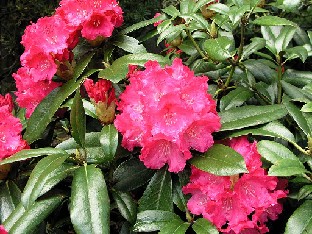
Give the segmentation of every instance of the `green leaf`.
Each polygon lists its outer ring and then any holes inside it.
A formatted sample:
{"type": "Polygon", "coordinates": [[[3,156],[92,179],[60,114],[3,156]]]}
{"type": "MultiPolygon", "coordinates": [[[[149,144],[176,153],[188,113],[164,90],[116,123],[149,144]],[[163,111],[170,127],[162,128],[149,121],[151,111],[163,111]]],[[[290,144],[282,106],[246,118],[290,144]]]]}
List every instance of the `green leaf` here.
{"type": "Polygon", "coordinates": [[[179,180],[173,180],[173,187],[172,196],[174,204],[182,211],[185,212],[187,210],[186,199],[183,193],[182,192],[182,186],[179,180]]]}
{"type": "Polygon", "coordinates": [[[265,47],[266,43],[266,41],[262,38],[261,38],[256,37],[251,39],[251,43],[243,47],[243,52],[241,58],[243,60],[247,58],[252,54],[257,51],[265,47]]]}
{"type": "Polygon", "coordinates": [[[176,26],[172,25],[170,26],[160,33],[160,34],[157,40],[157,46],[162,40],[167,39],[173,39],[183,32],[182,31],[187,27],[183,24],[181,24],[176,26]]]}
{"type": "Polygon", "coordinates": [[[257,147],[258,151],[261,155],[263,157],[267,160],[274,164],[275,164],[284,159],[294,160],[298,160],[300,162],[298,158],[287,148],[281,144],[273,141],[265,140],[263,140],[257,143],[257,147]]]}
{"type": "Polygon", "coordinates": [[[194,157],[189,162],[197,168],[210,173],[221,176],[227,176],[242,173],[248,172],[246,166],[244,159],[241,155],[231,148],[227,146],[219,144],[215,144],[215,145],[208,149],[208,151],[202,155],[194,157]]]}
{"type": "Polygon", "coordinates": [[[232,22],[233,25],[237,25],[237,23],[241,21],[242,18],[246,12],[250,11],[250,6],[248,5],[244,5],[239,7],[233,6],[231,7],[229,13],[228,12],[229,18],[232,22]]]}
{"type": "Polygon", "coordinates": [[[181,0],[180,3],[180,12],[183,14],[192,13],[195,6],[195,2],[193,1],[185,0],[181,0]]]}
{"type": "Polygon", "coordinates": [[[312,73],[309,71],[300,71],[289,69],[287,69],[283,75],[283,80],[290,84],[295,85],[299,87],[302,87],[310,83],[312,83],[312,73]]]}
{"type": "Polygon", "coordinates": [[[128,71],[128,65],[130,64],[144,66],[144,65],[147,61],[152,60],[158,61],[161,65],[170,64],[170,60],[160,55],[149,53],[140,53],[136,54],[133,54],[125,55],[119,58],[112,63],[112,65],[103,70],[99,72],[99,78],[104,78],[110,80],[114,83],[118,83],[121,80],[125,78],[128,71]]]}
{"type": "Polygon", "coordinates": [[[132,224],[134,224],[136,220],[137,212],[137,206],[135,202],[129,193],[126,193],[115,190],[113,190],[112,193],[114,199],[117,205],[117,207],[120,213],[126,220],[132,224]]]}
{"type": "Polygon", "coordinates": [[[253,92],[251,92],[248,88],[242,87],[238,87],[234,90],[230,91],[227,95],[222,97],[220,101],[220,109],[221,111],[228,110],[234,107],[240,106],[246,101],[252,97],[253,97],[253,92]]]}
{"type": "Polygon", "coordinates": [[[53,155],[66,154],[66,151],[65,151],[61,149],[46,147],[48,148],[29,149],[25,149],[18,152],[8,158],[4,159],[5,160],[0,161],[0,165],[8,164],[11,163],[19,161],[23,161],[27,159],[32,158],[39,157],[45,155],[53,155]]]}
{"type": "Polygon", "coordinates": [[[281,51],[285,51],[288,45],[292,39],[295,33],[297,28],[296,27],[288,26],[283,26],[281,30],[276,38],[275,44],[275,48],[276,48],[278,54],[281,51]]]}
{"type": "Polygon", "coordinates": [[[212,10],[219,13],[224,15],[228,15],[228,14],[230,10],[230,9],[227,5],[220,3],[216,3],[209,5],[207,9],[212,10]]]}
{"type": "Polygon", "coordinates": [[[66,83],[61,87],[55,89],[46,97],[41,101],[32,114],[29,119],[27,124],[27,128],[23,138],[30,144],[36,140],[39,139],[43,131],[44,131],[51,120],[54,114],[68,96],[72,94],[80,85],[81,80],[76,81],[72,79],[66,83]]]}
{"type": "Polygon", "coordinates": [[[122,49],[127,52],[135,54],[136,53],[145,53],[147,52],[145,47],[141,44],[139,44],[140,42],[136,39],[132,37],[124,35],[121,35],[116,38],[114,38],[113,44],[118,47],[122,49]]]}
{"type": "Polygon", "coordinates": [[[208,39],[204,42],[203,46],[209,57],[213,59],[214,60],[223,61],[232,56],[231,55],[229,51],[229,50],[232,43],[232,39],[231,41],[228,37],[219,37],[215,39],[208,39]]]}
{"type": "Polygon", "coordinates": [[[78,234],[80,233],[84,234],[86,233],[91,234],[96,233],[109,234],[110,226],[110,203],[107,189],[105,181],[101,170],[92,165],[86,165],[76,170],[73,179],[71,192],[70,209],[70,217],[76,233],[78,234]]]}
{"type": "Polygon", "coordinates": [[[194,12],[194,13],[198,11],[201,7],[212,2],[214,2],[214,0],[198,0],[195,5],[193,9],[192,8],[192,12],[194,12]]]}
{"type": "Polygon", "coordinates": [[[147,20],[142,21],[138,23],[132,25],[126,28],[121,31],[120,31],[119,35],[122,35],[127,34],[139,29],[155,23],[159,21],[165,20],[167,15],[163,14],[159,16],[158,17],[147,20]]]}
{"type": "MultiPolygon", "coordinates": [[[[118,143],[117,134],[114,127],[110,125],[103,127],[102,132],[95,132],[87,133],[85,140],[86,140],[85,145],[86,159],[87,163],[91,163],[102,164],[102,166],[108,166],[113,159],[115,155],[116,150],[116,146],[118,143]]],[[[79,145],[75,141],[73,138],[71,138],[65,141],[64,141],[55,147],[65,150],[69,154],[76,154],[77,149],[79,149],[79,145]]]]}
{"type": "Polygon", "coordinates": [[[290,217],[287,222],[285,230],[285,234],[304,234],[311,233],[312,231],[312,215],[311,217],[312,209],[312,200],[307,200],[298,208],[295,211],[290,217]]]}
{"type": "Polygon", "coordinates": [[[196,220],[192,226],[193,230],[197,233],[195,234],[208,234],[206,233],[213,234],[218,234],[219,232],[215,226],[210,222],[207,220],[203,218],[200,218],[196,220]]]}
{"type": "Polygon", "coordinates": [[[35,201],[40,195],[43,189],[48,178],[56,171],[69,156],[68,154],[61,154],[57,155],[51,155],[44,158],[39,161],[31,173],[23,192],[22,197],[21,199],[23,204],[26,209],[34,203],[35,201]]]}
{"type": "Polygon", "coordinates": [[[169,5],[169,6],[161,10],[163,11],[163,12],[169,15],[173,18],[174,18],[180,15],[180,13],[178,9],[172,5],[169,5]]]}
{"type": "Polygon", "coordinates": [[[81,58],[77,63],[75,66],[74,71],[73,78],[71,78],[75,81],[76,81],[78,77],[82,74],[85,69],[90,62],[95,53],[93,52],[89,53],[88,53],[81,58]]]}
{"type": "Polygon", "coordinates": [[[308,102],[308,103],[304,105],[301,109],[302,112],[312,112],[312,102],[308,102]]]}
{"type": "Polygon", "coordinates": [[[180,221],[174,221],[171,223],[167,224],[160,230],[159,234],[185,234],[187,230],[190,225],[190,223],[184,222],[184,223],[180,221]]]}
{"type": "Polygon", "coordinates": [[[271,84],[275,78],[276,76],[276,72],[267,62],[267,60],[260,59],[256,60],[252,59],[250,59],[243,62],[243,63],[247,69],[256,79],[264,82],[268,84],[271,84]]]}
{"type": "Polygon", "coordinates": [[[152,178],[142,196],[139,201],[139,210],[140,212],[146,210],[156,210],[171,211],[173,210],[172,189],[172,183],[170,174],[166,169],[165,167],[160,170],[158,170],[154,176],[152,178]]]}
{"type": "Polygon", "coordinates": [[[302,61],[304,63],[308,56],[308,52],[306,48],[302,46],[298,46],[290,48],[289,48],[285,50],[287,56],[287,60],[289,60],[294,59],[299,57],[302,61]]]}
{"type": "Polygon", "coordinates": [[[301,188],[300,189],[298,193],[298,198],[296,199],[300,200],[305,198],[311,194],[312,194],[312,185],[306,185],[301,188]]]}
{"type": "Polygon", "coordinates": [[[17,186],[13,181],[7,181],[1,185],[0,188],[0,223],[3,223],[9,216],[14,210],[20,202],[21,198],[21,192],[17,186]]]}
{"type": "Polygon", "coordinates": [[[252,23],[263,26],[284,26],[286,25],[296,27],[298,26],[295,23],[284,18],[281,18],[277,16],[266,15],[268,16],[263,16],[255,19],[252,23]]]}
{"type": "MultiPolygon", "coordinates": [[[[92,103],[84,99],[82,99],[83,105],[84,110],[85,108],[85,114],[91,116],[93,118],[97,119],[97,117],[95,107],[92,103]]],[[[69,99],[66,103],[61,106],[62,107],[67,107],[69,111],[70,109],[71,111],[71,108],[73,104],[73,98],[69,99]]]]}
{"type": "Polygon", "coordinates": [[[268,173],[269,176],[288,176],[299,175],[307,172],[303,164],[297,159],[298,160],[288,159],[284,159],[277,161],[276,164],[272,165],[269,170],[268,173]]]}
{"type": "MultiPolygon", "coordinates": [[[[168,211],[152,210],[145,210],[147,211],[140,212],[137,216],[137,221],[135,225],[134,226],[134,231],[137,232],[150,232],[160,230],[165,231],[168,226],[172,228],[171,224],[172,225],[176,228],[182,227],[180,226],[184,224],[184,223],[180,218],[179,216],[173,213],[168,211]]],[[[182,233],[186,233],[184,232],[179,232],[182,233]]]]}
{"type": "Polygon", "coordinates": [[[186,14],[180,15],[180,17],[187,20],[190,19],[196,21],[200,26],[203,30],[209,30],[210,27],[207,21],[202,15],[195,13],[188,13],[190,14],[186,14]]]}
{"type": "Polygon", "coordinates": [[[135,189],[145,184],[151,179],[154,174],[154,171],[145,167],[145,166],[142,162],[135,158],[132,158],[120,164],[116,169],[113,174],[113,178],[115,182],[116,180],[115,188],[122,191],[130,191],[135,189]]]}
{"type": "Polygon", "coordinates": [[[289,142],[294,143],[295,143],[295,138],[293,134],[283,125],[278,122],[274,121],[258,128],[252,128],[235,131],[226,136],[231,137],[236,137],[250,134],[254,135],[267,136],[280,138],[289,142]]]}
{"type": "Polygon", "coordinates": [[[306,135],[311,135],[311,129],[310,129],[308,124],[307,121],[303,115],[303,114],[298,107],[294,104],[288,101],[284,102],[283,103],[287,109],[288,112],[292,118],[293,118],[300,128],[305,134],[306,135]]]}
{"type": "Polygon", "coordinates": [[[303,89],[297,87],[288,83],[287,82],[282,80],[281,83],[284,91],[292,100],[296,101],[307,102],[312,101],[312,94],[308,92],[303,89]]]}
{"type": "Polygon", "coordinates": [[[239,129],[251,126],[255,126],[261,124],[267,123],[284,117],[287,113],[287,111],[283,105],[275,104],[276,105],[260,106],[251,106],[251,105],[234,108],[226,111],[220,112],[219,115],[221,118],[221,122],[222,126],[220,131],[239,129]]]}
{"type": "Polygon", "coordinates": [[[3,224],[10,234],[27,233],[33,233],[39,224],[47,218],[61,203],[64,197],[60,195],[56,195],[34,203],[34,204],[25,210],[21,204],[13,211],[9,217],[3,224]]]}
{"type": "Polygon", "coordinates": [[[80,146],[84,147],[85,143],[86,125],[86,118],[82,100],[80,95],[79,90],[77,90],[75,95],[71,109],[70,116],[70,121],[72,129],[72,135],[75,140],[80,146]]]}

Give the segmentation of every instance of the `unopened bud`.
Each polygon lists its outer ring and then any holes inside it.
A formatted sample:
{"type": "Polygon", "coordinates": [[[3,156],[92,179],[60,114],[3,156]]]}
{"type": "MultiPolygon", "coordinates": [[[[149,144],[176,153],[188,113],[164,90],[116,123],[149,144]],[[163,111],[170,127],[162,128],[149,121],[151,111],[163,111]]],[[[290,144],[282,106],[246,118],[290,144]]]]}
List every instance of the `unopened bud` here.
{"type": "Polygon", "coordinates": [[[218,36],[218,30],[216,25],[214,21],[212,21],[210,29],[210,34],[211,38],[217,38],[218,36]]]}

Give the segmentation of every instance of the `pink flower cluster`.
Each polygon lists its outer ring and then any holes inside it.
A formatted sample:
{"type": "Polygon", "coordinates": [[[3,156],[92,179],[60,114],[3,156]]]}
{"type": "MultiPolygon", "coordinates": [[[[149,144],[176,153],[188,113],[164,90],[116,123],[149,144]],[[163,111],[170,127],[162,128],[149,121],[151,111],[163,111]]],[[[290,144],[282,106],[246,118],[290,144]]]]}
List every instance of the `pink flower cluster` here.
{"type": "Polygon", "coordinates": [[[225,176],[217,176],[200,170],[192,166],[192,173],[190,179],[190,183],[183,187],[183,192],[186,194],[190,193],[192,196],[187,204],[188,208],[193,214],[200,215],[212,222],[221,232],[234,234],[243,233],[265,233],[269,231],[265,224],[269,219],[275,220],[282,211],[282,206],[278,201],[278,199],[286,197],[287,193],[284,189],[285,186],[279,184],[277,177],[267,176],[266,171],[261,166],[260,156],[256,148],[256,142],[250,144],[246,137],[240,137],[224,142],[243,156],[249,173],[241,175],[225,176]]]}
{"type": "Polygon", "coordinates": [[[122,113],[117,115],[114,123],[116,127],[123,135],[122,145],[129,150],[132,151],[134,147],[142,147],[140,158],[147,168],[158,169],[168,163],[170,172],[178,172],[184,169],[187,160],[191,158],[190,148],[203,152],[207,150],[214,143],[211,133],[220,129],[220,120],[217,114],[215,102],[207,92],[208,88],[208,78],[204,76],[200,77],[195,77],[193,72],[186,66],[182,64],[182,60],[176,58],[171,66],[167,66],[163,68],[155,61],[148,61],[145,65],[145,70],[130,73],[130,83],[120,97],[118,108],[122,113]]]}
{"type": "Polygon", "coordinates": [[[13,110],[13,103],[12,98],[8,93],[4,96],[0,95],[0,114],[1,118],[0,127],[0,160],[4,159],[21,150],[28,147],[27,142],[23,140],[21,135],[22,129],[22,125],[19,119],[13,116],[12,112],[13,110]]]}
{"type": "Polygon", "coordinates": [[[8,233],[2,224],[1,226],[0,224],[0,234],[8,234],[8,233]]]}
{"type": "Polygon", "coordinates": [[[21,57],[21,68],[13,76],[16,82],[17,91],[16,93],[18,105],[27,109],[26,116],[28,118],[42,99],[50,93],[54,89],[63,83],[53,81],[52,78],[56,73],[65,79],[69,79],[73,64],[73,50],[77,44],[81,35],[88,40],[103,39],[112,35],[114,27],[118,27],[123,23],[122,10],[115,0],[61,0],[60,7],[56,9],[56,14],[49,17],[40,18],[37,23],[33,23],[26,28],[21,42],[25,48],[25,51],[21,57]]]}

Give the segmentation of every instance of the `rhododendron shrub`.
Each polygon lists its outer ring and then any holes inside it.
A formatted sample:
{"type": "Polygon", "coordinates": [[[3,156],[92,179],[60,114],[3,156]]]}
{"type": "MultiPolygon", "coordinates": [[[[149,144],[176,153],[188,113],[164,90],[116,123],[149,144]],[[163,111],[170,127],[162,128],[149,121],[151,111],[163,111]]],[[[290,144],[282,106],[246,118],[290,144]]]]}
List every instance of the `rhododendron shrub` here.
{"type": "Polygon", "coordinates": [[[120,96],[120,102],[117,109],[121,111],[121,115],[117,115],[114,123],[116,127],[123,135],[122,145],[130,150],[137,146],[142,147],[140,159],[148,168],[159,169],[167,163],[171,172],[178,172],[184,169],[187,160],[191,158],[190,148],[203,152],[213,145],[212,133],[220,129],[220,120],[217,114],[215,102],[208,93],[207,76],[196,77],[192,71],[187,67],[183,65],[181,59],[175,59],[172,65],[162,68],[157,62],[149,61],[144,65],[145,69],[131,74],[129,79],[130,83],[125,90],[120,96]]]}
{"type": "MultiPolygon", "coordinates": [[[[60,4],[50,16],[45,16],[27,26],[21,39],[24,50],[20,57],[21,67],[12,74],[16,88],[7,94],[6,87],[1,87],[0,106],[0,232],[29,234],[36,233],[130,233],[134,232],[187,233],[209,233],[248,234],[271,233],[311,233],[312,155],[311,72],[307,71],[311,63],[312,33],[304,30],[293,10],[300,11],[300,18],[304,17],[309,8],[307,1],[272,1],[268,4],[257,1],[182,0],[161,10],[155,8],[155,12],[144,11],[144,21],[129,26],[123,19],[135,18],[142,7],[155,3],[150,0],[134,3],[122,0],[89,0],[60,0],[60,4]],[[138,6],[138,9],[126,9],[127,5],[138,6]]],[[[164,5],[171,1],[161,1],[164,5]]]]}
{"type": "Polygon", "coordinates": [[[265,233],[269,231],[265,224],[270,219],[275,220],[282,211],[282,205],[279,199],[287,197],[287,191],[278,187],[278,178],[273,176],[268,176],[266,171],[262,168],[261,157],[256,148],[256,142],[249,143],[246,137],[238,137],[224,142],[243,156],[249,172],[241,175],[223,176],[217,176],[199,169],[193,166],[189,184],[183,187],[184,194],[190,193],[192,196],[187,204],[188,208],[193,214],[200,215],[212,222],[221,231],[225,233],[252,233],[252,229],[257,233],[265,233]]]}

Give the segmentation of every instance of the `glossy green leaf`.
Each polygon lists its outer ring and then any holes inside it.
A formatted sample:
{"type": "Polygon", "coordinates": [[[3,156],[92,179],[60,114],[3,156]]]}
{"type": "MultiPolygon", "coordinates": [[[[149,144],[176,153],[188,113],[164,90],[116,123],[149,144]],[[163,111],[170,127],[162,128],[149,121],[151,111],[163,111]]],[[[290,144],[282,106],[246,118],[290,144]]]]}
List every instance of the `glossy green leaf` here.
{"type": "Polygon", "coordinates": [[[312,209],[312,200],[307,200],[298,208],[295,211],[290,217],[286,225],[285,232],[283,233],[288,234],[303,234],[312,233],[312,215],[311,217],[312,209]]]}
{"type": "Polygon", "coordinates": [[[115,190],[113,190],[112,193],[114,199],[116,203],[118,209],[120,213],[129,223],[134,224],[136,220],[137,212],[137,205],[129,193],[126,193],[115,190]]]}
{"type": "Polygon", "coordinates": [[[193,12],[193,10],[195,6],[195,2],[193,1],[185,0],[181,0],[180,3],[180,12],[183,14],[185,14],[193,12]]]}
{"type": "Polygon", "coordinates": [[[27,208],[35,202],[35,201],[40,195],[44,187],[47,180],[47,179],[52,176],[49,174],[54,174],[55,172],[69,156],[68,154],[61,154],[57,155],[51,155],[44,158],[39,161],[31,173],[23,192],[21,200],[25,208],[27,208]]]}
{"type": "Polygon", "coordinates": [[[191,224],[187,222],[183,222],[183,223],[179,221],[174,221],[171,223],[167,224],[160,230],[159,234],[184,234],[186,233],[188,228],[190,225],[191,224]]]}
{"type": "MultiPolygon", "coordinates": [[[[97,119],[97,117],[95,107],[92,103],[84,99],[82,99],[83,105],[84,110],[85,108],[85,114],[90,116],[96,119],[97,119]]],[[[69,100],[64,104],[63,103],[62,107],[67,107],[69,111],[70,109],[71,111],[71,108],[73,104],[73,98],[69,100]]]]}
{"type": "Polygon", "coordinates": [[[185,196],[182,192],[182,186],[179,179],[178,181],[177,179],[175,180],[173,180],[172,189],[172,198],[174,203],[181,211],[185,212],[187,209],[186,200],[185,196]]]}
{"type": "Polygon", "coordinates": [[[312,101],[312,93],[310,93],[306,91],[291,84],[287,83],[287,82],[282,80],[281,83],[284,91],[292,100],[296,101],[307,102],[312,101]]]}
{"type": "Polygon", "coordinates": [[[20,202],[21,198],[21,192],[17,186],[13,181],[7,181],[1,185],[0,188],[0,223],[3,223],[9,216],[14,210],[20,202]]]}
{"type": "Polygon", "coordinates": [[[174,213],[168,211],[152,210],[145,210],[147,211],[140,212],[137,216],[137,221],[135,225],[134,226],[134,231],[137,232],[150,232],[159,230],[164,231],[169,227],[171,232],[172,225],[176,228],[182,227],[184,222],[181,220],[179,216],[174,213]]]}
{"type": "Polygon", "coordinates": [[[115,155],[117,149],[118,143],[118,132],[114,125],[112,124],[111,124],[103,127],[101,131],[100,142],[105,155],[110,158],[113,159],[115,155]]]}
{"type": "Polygon", "coordinates": [[[267,62],[267,60],[260,59],[256,60],[252,59],[250,59],[243,62],[243,63],[247,69],[255,78],[268,84],[271,84],[275,78],[276,77],[276,73],[275,69],[272,69],[267,62]]]}
{"type": "Polygon", "coordinates": [[[172,5],[169,5],[169,6],[161,10],[163,11],[163,12],[169,15],[173,18],[178,17],[176,16],[180,15],[180,13],[178,9],[172,5]]]}
{"type": "Polygon", "coordinates": [[[3,223],[5,227],[9,232],[11,234],[34,233],[35,230],[40,223],[45,220],[48,215],[54,211],[61,203],[64,197],[60,195],[56,195],[36,202],[27,209],[25,210],[21,203],[16,209],[16,211],[12,212],[8,219],[3,223]]]}
{"type": "Polygon", "coordinates": [[[152,60],[158,61],[161,65],[170,64],[170,60],[160,55],[149,53],[140,53],[136,54],[133,54],[125,55],[119,58],[113,62],[110,66],[103,70],[99,72],[99,78],[104,78],[110,80],[115,83],[116,83],[125,78],[128,71],[128,66],[129,64],[138,65],[144,66],[144,65],[147,61],[152,60]]]}
{"type": "Polygon", "coordinates": [[[298,87],[302,87],[310,83],[312,83],[312,73],[309,71],[299,71],[291,69],[287,69],[283,75],[283,80],[289,83],[298,87]]]}
{"type": "Polygon", "coordinates": [[[157,45],[162,41],[169,38],[173,39],[181,34],[186,27],[184,24],[179,24],[181,25],[175,25],[177,26],[172,25],[167,28],[163,31],[161,32],[157,40],[157,45]]]}
{"type": "MultiPolygon", "coordinates": [[[[108,166],[113,159],[116,151],[115,145],[117,144],[113,128],[115,127],[104,127],[101,132],[96,132],[86,133],[85,144],[86,159],[87,163],[91,163],[102,164],[102,166],[108,166]]],[[[55,147],[65,150],[69,154],[76,154],[78,148],[79,150],[79,146],[72,137],[69,139],[64,141],[55,147]]]]}
{"type": "Polygon", "coordinates": [[[298,46],[290,48],[289,48],[285,50],[287,57],[288,61],[289,60],[297,58],[300,58],[303,63],[304,63],[308,56],[308,52],[306,48],[302,46],[298,46]]]}
{"type": "Polygon", "coordinates": [[[70,121],[72,129],[72,135],[75,140],[80,146],[84,147],[85,143],[86,125],[86,119],[85,112],[79,90],[77,90],[74,99],[73,98],[73,103],[71,107],[70,117],[70,121]]]}
{"type": "Polygon", "coordinates": [[[287,109],[287,110],[290,115],[295,121],[301,129],[306,135],[311,135],[311,130],[307,122],[307,121],[303,115],[303,114],[298,107],[294,104],[288,101],[285,101],[284,104],[287,109]]]}
{"type": "Polygon", "coordinates": [[[190,19],[197,22],[203,30],[209,30],[210,27],[207,21],[203,16],[196,13],[188,13],[190,14],[186,14],[180,15],[180,17],[185,19],[188,20],[190,19]]]}
{"type": "Polygon", "coordinates": [[[308,103],[304,105],[301,109],[302,112],[312,112],[312,102],[308,102],[308,103]]]}
{"type": "MultiPolygon", "coordinates": [[[[76,80],[77,80],[78,76],[79,78],[80,76],[84,71],[87,66],[90,62],[95,53],[93,52],[92,52],[85,54],[76,64],[74,70],[73,78],[71,79],[76,80]]],[[[85,75],[84,77],[86,77],[85,75]]]]}
{"type": "Polygon", "coordinates": [[[301,188],[300,189],[298,193],[298,200],[304,199],[305,198],[311,194],[312,194],[312,185],[306,185],[301,188]]]}
{"type": "Polygon", "coordinates": [[[250,11],[250,6],[248,5],[244,5],[239,7],[233,6],[231,7],[229,12],[228,13],[229,19],[231,20],[232,24],[236,26],[241,20],[245,14],[246,12],[250,11]]]}
{"type": "Polygon", "coordinates": [[[203,46],[205,51],[207,52],[208,56],[214,60],[221,61],[223,61],[230,57],[231,57],[231,53],[229,51],[230,47],[232,43],[232,39],[231,41],[228,37],[219,37],[215,39],[208,39],[204,42],[203,46]]]}
{"type": "Polygon", "coordinates": [[[208,6],[209,11],[210,10],[212,10],[219,13],[224,15],[228,15],[228,14],[230,10],[230,9],[227,5],[220,3],[215,3],[208,6]]]}
{"type": "Polygon", "coordinates": [[[304,166],[299,160],[300,159],[295,160],[291,159],[283,159],[278,161],[273,165],[271,166],[268,172],[268,175],[273,176],[288,176],[299,175],[307,172],[304,166]]]}
{"type": "Polygon", "coordinates": [[[26,149],[22,150],[7,158],[1,161],[0,160],[0,165],[2,165],[25,160],[31,158],[40,157],[44,155],[53,155],[66,154],[66,151],[65,151],[61,149],[47,147],[47,148],[30,149],[26,149]]]}
{"type": "Polygon", "coordinates": [[[192,11],[193,12],[195,13],[196,12],[203,6],[212,2],[214,2],[214,0],[198,0],[195,5],[192,11]]]}
{"type": "Polygon", "coordinates": [[[253,92],[251,91],[247,88],[243,87],[237,87],[237,88],[231,91],[225,96],[222,97],[220,101],[220,109],[221,111],[228,110],[234,107],[236,107],[242,105],[242,104],[253,96],[253,92]]]}
{"type": "Polygon", "coordinates": [[[219,234],[219,232],[215,226],[210,222],[207,220],[203,218],[200,218],[196,220],[192,226],[192,227],[196,234],[208,234],[206,233],[213,234],[219,234]]]}
{"type": "Polygon", "coordinates": [[[120,164],[116,169],[113,174],[113,179],[116,181],[115,188],[122,191],[130,191],[135,189],[147,183],[153,176],[155,172],[153,170],[146,168],[144,164],[138,159],[134,158],[132,158],[120,164]]]}
{"type": "Polygon", "coordinates": [[[277,16],[267,15],[268,16],[264,16],[256,18],[252,23],[255,24],[263,26],[282,26],[286,25],[296,27],[297,25],[293,22],[284,18],[281,18],[277,16]]]}
{"type": "Polygon", "coordinates": [[[287,111],[283,105],[274,104],[276,105],[260,106],[244,106],[235,108],[225,111],[218,113],[221,118],[221,122],[222,126],[220,131],[239,129],[251,126],[255,126],[261,124],[267,123],[284,117],[287,113],[287,111]]]}
{"type": "Polygon", "coordinates": [[[251,43],[245,46],[244,45],[243,52],[241,58],[243,60],[247,58],[252,54],[257,51],[265,47],[266,43],[264,39],[256,37],[251,39],[251,43]]]}
{"type": "Polygon", "coordinates": [[[267,160],[274,164],[275,164],[284,159],[295,160],[299,160],[290,150],[281,144],[273,141],[265,140],[263,140],[257,143],[257,147],[258,151],[261,155],[263,157],[267,160]]]}
{"type": "Polygon", "coordinates": [[[114,38],[113,44],[118,47],[122,49],[127,52],[135,54],[136,53],[145,53],[147,52],[145,47],[136,39],[132,37],[124,35],[117,36],[119,37],[114,38]]]}
{"type": "Polygon", "coordinates": [[[289,142],[293,143],[295,142],[295,138],[293,134],[286,127],[280,123],[275,121],[273,121],[263,126],[256,128],[251,128],[235,131],[226,136],[231,137],[236,137],[250,134],[251,133],[252,135],[267,136],[280,138],[289,142]]]}
{"type": "Polygon", "coordinates": [[[227,176],[242,173],[248,172],[245,163],[244,159],[241,155],[231,148],[227,146],[220,144],[216,144],[209,148],[207,152],[199,156],[193,157],[189,162],[197,168],[210,173],[221,176],[227,176]]]}
{"type": "Polygon", "coordinates": [[[110,203],[107,189],[105,181],[101,170],[92,165],[86,165],[76,170],[73,179],[71,192],[70,209],[70,218],[76,233],[79,234],[86,234],[84,233],[93,234],[97,233],[106,234],[110,234],[110,203]]]}
{"type": "Polygon", "coordinates": [[[281,30],[276,38],[275,44],[275,48],[276,48],[278,54],[281,51],[285,51],[288,45],[294,36],[294,35],[296,31],[296,27],[288,26],[283,26],[281,30]]]}
{"type": "Polygon", "coordinates": [[[152,178],[142,196],[139,201],[139,211],[152,210],[156,210],[171,211],[173,210],[172,187],[172,183],[170,173],[164,168],[160,169],[162,170],[158,170],[152,178]]]}
{"type": "Polygon", "coordinates": [[[29,119],[27,124],[27,128],[25,133],[23,137],[29,144],[40,138],[43,132],[51,120],[54,114],[68,96],[72,94],[80,85],[81,80],[76,81],[74,80],[70,80],[62,86],[53,90],[48,96],[44,98],[36,108],[29,119]]]}

